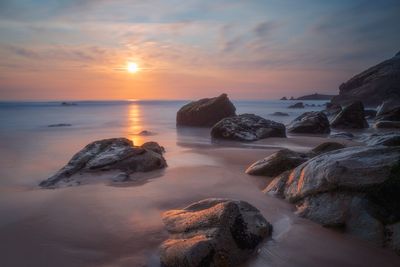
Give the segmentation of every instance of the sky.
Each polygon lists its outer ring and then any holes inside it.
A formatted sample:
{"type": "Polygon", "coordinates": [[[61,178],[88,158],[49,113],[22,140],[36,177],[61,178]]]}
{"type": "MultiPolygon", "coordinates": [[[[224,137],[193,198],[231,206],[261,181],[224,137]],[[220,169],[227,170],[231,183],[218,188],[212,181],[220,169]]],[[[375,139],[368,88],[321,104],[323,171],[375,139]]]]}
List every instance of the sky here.
{"type": "Polygon", "coordinates": [[[136,0],[0,0],[0,100],[93,100],[116,99],[194,99],[214,96],[224,92],[234,99],[273,99],[285,96],[299,96],[315,92],[337,94],[339,85],[363,70],[393,56],[400,51],[400,0],[367,1],[355,0],[316,1],[312,0],[265,0],[261,1],[209,0],[136,0]],[[128,62],[135,62],[141,68],[135,73],[129,73],[126,69],[128,62]]]}

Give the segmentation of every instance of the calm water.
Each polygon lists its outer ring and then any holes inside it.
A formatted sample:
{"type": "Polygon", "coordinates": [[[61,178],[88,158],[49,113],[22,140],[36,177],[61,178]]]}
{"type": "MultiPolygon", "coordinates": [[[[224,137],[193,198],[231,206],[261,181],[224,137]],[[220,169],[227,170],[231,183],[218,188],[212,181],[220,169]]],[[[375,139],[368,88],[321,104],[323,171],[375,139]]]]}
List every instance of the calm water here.
{"type": "MultiPolygon", "coordinates": [[[[247,165],[271,153],[280,147],[288,147],[299,150],[306,150],[324,141],[324,137],[310,137],[272,138],[250,144],[259,149],[248,149],[249,145],[240,147],[234,144],[217,144],[211,142],[208,129],[185,128],[177,129],[175,125],[175,113],[186,101],[140,101],[136,102],[77,102],[77,106],[62,106],[58,103],[0,103],[0,266],[144,266],[159,267],[157,246],[168,237],[161,222],[161,213],[169,209],[183,207],[193,202],[209,197],[227,197],[245,200],[257,207],[274,226],[273,238],[265,242],[253,259],[244,265],[253,267],[264,266],[308,266],[400,266],[399,257],[393,253],[352,237],[329,230],[294,215],[292,206],[284,201],[262,194],[261,189],[268,183],[264,178],[250,177],[243,172],[247,165]],[[165,147],[168,166],[165,170],[135,177],[137,181],[122,187],[102,183],[52,190],[36,188],[39,182],[53,174],[69,160],[71,156],[91,141],[111,137],[128,137],[138,145],[151,140],[156,141],[165,147]],[[48,127],[49,124],[72,123],[71,127],[48,127]],[[140,136],[136,134],[144,130],[154,132],[153,136],[140,136]]],[[[323,101],[306,101],[317,106],[298,110],[286,109],[294,101],[236,101],[237,113],[254,113],[273,120],[287,123],[305,111],[322,109],[323,101]],[[277,111],[288,112],[290,117],[274,117],[269,115],[277,111]]]]}
{"type": "MultiPolygon", "coordinates": [[[[133,102],[123,101],[86,102],[76,102],[76,106],[61,106],[60,102],[0,103],[0,165],[8,167],[0,169],[0,184],[9,183],[23,185],[34,185],[42,179],[49,176],[67,161],[72,155],[86,144],[94,140],[113,137],[127,137],[133,140],[135,144],[139,145],[146,141],[153,140],[167,147],[170,152],[178,152],[182,146],[193,144],[210,144],[208,129],[198,129],[182,128],[177,130],[175,124],[175,118],[177,110],[188,101],[137,101],[133,102]],[[151,131],[156,135],[150,136],[144,136],[136,135],[144,130],[151,131]],[[71,127],[48,127],[49,124],[71,124],[71,127]]],[[[320,110],[325,101],[306,101],[309,105],[314,104],[318,107],[307,107],[303,109],[286,109],[295,101],[236,101],[237,113],[253,113],[283,123],[288,123],[303,112],[310,110],[320,110]],[[283,117],[269,115],[277,111],[286,112],[291,116],[283,117]]]]}

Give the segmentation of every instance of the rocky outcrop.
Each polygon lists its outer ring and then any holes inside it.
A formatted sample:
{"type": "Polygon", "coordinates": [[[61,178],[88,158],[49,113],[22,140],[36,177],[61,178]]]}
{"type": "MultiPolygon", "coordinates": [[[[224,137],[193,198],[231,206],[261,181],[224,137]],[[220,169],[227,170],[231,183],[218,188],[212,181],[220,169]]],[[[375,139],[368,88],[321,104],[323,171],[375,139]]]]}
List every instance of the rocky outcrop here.
{"type": "Polygon", "coordinates": [[[119,170],[128,173],[139,172],[137,171],[145,172],[163,168],[167,166],[166,162],[161,154],[162,150],[160,146],[155,142],[145,143],[143,147],[134,146],[132,141],[125,138],[114,138],[110,139],[105,139],[93,142],[74,155],[70,161],[54,175],[46,180],[42,181],[39,185],[42,187],[52,187],[68,185],[75,185],[80,184],[80,180],[74,177],[75,174],[89,172],[115,170],[119,170]]]}
{"type": "Polygon", "coordinates": [[[172,267],[183,266],[187,267],[212,266],[217,267],[234,266],[238,266],[248,259],[263,239],[271,235],[272,227],[255,207],[244,201],[225,199],[206,199],[191,205],[181,210],[175,210],[167,211],[163,216],[163,220],[170,237],[161,245],[160,252],[161,265],[165,267],[172,267]]]}
{"type": "Polygon", "coordinates": [[[299,133],[320,134],[330,133],[330,126],[329,121],[326,115],[322,112],[306,112],[298,117],[287,126],[288,132],[293,133],[299,133]]]}
{"type": "Polygon", "coordinates": [[[312,94],[303,96],[297,98],[297,100],[330,100],[336,95],[329,95],[314,93],[316,94],[312,94]]]}
{"type": "MultiPolygon", "coordinates": [[[[387,232],[400,222],[400,211],[399,207],[400,197],[398,193],[400,189],[400,147],[370,146],[372,147],[353,147],[341,149],[320,155],[304,163],[288,173],[275,178],[272,184],[267,187],[264,191],[280,194],[288,200],[296,204],[298,214],[326,226],[337,227],[344,227],[345,231],[367,240],[383,245],[394,241],[388,238],[387,232]]],[[[400,241],[398,237],[395,243],[400,241]]]]}
{"type": "Polygon", "coordinates": [[[227,118],[220,121],[212,127],[211,132],[211,137],[219,139],[224,139],[242,141],[253,141],[270,137],[286,137],[286,129],[284,125],[270,120],[267,120],[259,116],[252,114],[244,114],[236,116],[227,118]]]}
{"type": "Polygon", "coordinates": [[[321,111],[323,112],[328,116],[333,116],[337,115],[341,110],[342,112],[342,107],[339,105],[330,103],[326,103],[326,106],[325,110],[321,111]]]}
{"type": "Polygon", "coordinates": [[[183,106],[177,113],[176,121],[177,125],[186,126],[198,126],[205,127],[213,125],[222,119],[227,117],[234,116],[236,109],[232,102],[231,102],[226,94],[221,94],[220,96],[212,98],[206,98],[191,102],[183,106]]]}
{"type": "Polygon", "coordinates": [[[385,132],[383,133],[375,133],[370,135],[360,139],[364,142],[369,146],[375,146],[379,145],[390,146],[400,146],[400,132],[385,132]]]}
{"type": "Polygon", "coordinates": [[[336,128],[349,129],[347,128],[357,129],[368,128],[368,124],[365,118],[364,109],[362,102],[358,101],[354,102],[347,106],[343,108],[341,112],[333,119],[331,123],[331,127],[336,128]]]}
{"type": "Polygon", "coordinates": [[[400,56],[398,53],[396,56],[377,65],[372,67],[353,77],[339,87],[339,95],[333,98],[331,102],[338,104],[347,104],[354,101],[361,101],[368,106],[377,106],[386,100],[393,99],[400,100],[400,56]]]}
{"type": "Polygon", "coordinates": [[[305,153],[301,153],[289,150],[290,149],[282,149],[263,159],[257,161],[248,167],[245,172],[250,175],[257,175],[268,176],[273,177],[278,175],[287,170],[290,170],[298,166],[309,159],[309,155],[305,153]]]}
{"type": "Polygon", "coordinates": [[[292,105],[291,105],[287,108],[296,109],[304,108],[304,106],[303,102],[300,102],[296,103],[292,105]]]}
{"type": "Polygon", "coordinates": [[[398,106],[391,109],[379,112],[375,119],[377,121],[400,121],[400,106],[398,106]]]}
{"type": "Polygon", "coordinates": [[[287,100],[287,97],[283,97],[279,100],[287,100]]]}
{"type": "Polygon", "coordinates": [[[375,129],[376,128],[381,129],[387,129],[385,128],[392,129],[396,129],[394,128],[400,129],[400,121],[379,121],[374,124],[375,129]]]}
{"type": "Polygon", "coordinates": [[[308,152],[304,153],[297,152],[287,149],[282,149],[263,159],[257,161],[248,167],[245,172],[250,175],[257,175],[274,177],[288,170],[290,170],[296,167],[310,159],[318,155],[329,152],[335,150],[341,149],[345,147],[343,144],[335,142],[326,142],[317,146],[308,152]]]}

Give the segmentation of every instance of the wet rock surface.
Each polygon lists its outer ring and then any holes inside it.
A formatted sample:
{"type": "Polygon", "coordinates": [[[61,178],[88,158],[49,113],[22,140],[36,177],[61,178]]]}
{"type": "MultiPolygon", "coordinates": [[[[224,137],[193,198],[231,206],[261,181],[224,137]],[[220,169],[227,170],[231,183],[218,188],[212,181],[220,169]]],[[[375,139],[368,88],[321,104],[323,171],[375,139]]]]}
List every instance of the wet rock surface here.
{"type": "Polygon", "coordinates": [[[394,240],[385,234],[396,224],[400,222],[400,197],[398,193],[400,189],[400,147],[370,146],[372,147],[350,147],[326,153],[309,160],[296,168],[275,178],[264,191],[279,195],[296,204],[298,214],[326,226],[343,228],[346,232],[381,245],[396,246],[392,244],[400,242],[398,235],[394,240]]]}
{"type": "Polygon", "coordinates": [[[170,234],[169,239],[162,243],[160,250],[160,255],[161,265],[165,267],[184,267],[213,266],[217,267],[234,266],[238,266],[249,258],[260,243],[267,237],[271,235],[272,227],[255,207],[244,201],[225,199],[205,199],[180,210],[171,210],[164,213],[163,217],[163,221],[167,230],[170,234]]]}
{"type": "Polygon", "coordinates": [[[400,121],[379,121],[374,124],[375,129],[376,128],[381,129],[400,129],[400,121]]]}
{"type": "Polygon", "coordinates": [[[152,142],[149,146],[146,142],[145,147],[134,146],[132,141],[125,138],[112,138],[92,142],[80,151],[74,155],[70,161],[54,175],[46,180],[42,181],[39,185],[42,187],[53,187],[69,185],[76,185],[80,183],[73,176],[76,174],[81,174],[87,172],[94,172],[115,170],[119,170],[129,174],[135,172],[145,172],[163,168],[167,166],[165,159],[160,153],[154,152],[154,148],[160,148],[159,144],[152,142]]]}
{"type": "Polygon", "coordinates": [[[177,113],[176,121],[177,125],[182,126],[198,126],[205,127],[213,125],[222,119],[227,117],[234,116],[236,109],[232,102],[231,102],[226,94],[221,94],[220,96],[212,98],[206,98],[191,102],[183,106],[177,113]]]}
{"type": "Polygon", "coordinates": [[[365,118],[364,109],[362,102],[358,101],[356,101],[343,108],[341,112],[335,116],[331,123],[331,127],[335,128],[348,129],[357,129],[368,128],[368,124],[365,118]]]}
{"type": "Polygon", "coordinates": [[[211,130],[211,137],[219,139],[224,139],[242,141],[254,141],[270,137],[286,137],[286,129],[284,125],[280,123],[265,119],[259,116],[252,114],[244,114],[236,116],[227,118],[222,120],[213,126],[211,130]]]}
{"type": "Polygon", "coordinates": [[[322,112],[305,112],[294,120],[287,126],[288,132],[293,133],[300,133],[321,134],[330,133],[330,126],[329,121],[326,115],[322,112]]]}
{"type": "Polygon", "coordinates": [[[400,132],[385,132],[381,133],[375,133],[365,137],[361,138],[361,142],[362,141],[368,144],[366,145],[373,146],[379,145],[390,146],[400,146],[400,132]]]}

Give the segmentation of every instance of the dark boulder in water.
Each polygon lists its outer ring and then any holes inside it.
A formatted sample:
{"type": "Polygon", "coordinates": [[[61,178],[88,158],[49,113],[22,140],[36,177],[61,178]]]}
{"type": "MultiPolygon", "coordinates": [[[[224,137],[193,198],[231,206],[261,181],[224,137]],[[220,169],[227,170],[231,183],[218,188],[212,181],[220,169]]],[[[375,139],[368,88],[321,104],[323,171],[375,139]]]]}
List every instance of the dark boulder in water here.
{"type": "Polygon", "coordinates": [[[163,217],[163,221],[170,236],[161,246],[160,251],[160,255],[161,265],[165,267],[189,267],[212,266],[216,267],[235,266],[239,266],[250,257],[259,244],[267,237],[271,235],[272,227],[255,207],[244,201],[225,199],[205,199],[180,210],[171,210],[164,213],[163,217]]]}
{"type": "Polygon", "coordinates": [[[73,126],[71,124],[61,123],[57,124],[51,124],[47,126],[51,128],[56,127],[68,127],[73,126]]]}
{"type": "Polygon", "coordinates": [[[270,137],[286,137],[286,128],[282,123],[278,123],[270,120],[267,120],[259,116],[252,114],[243,114],[237,116],[226,118],[222,120],[215,124],[211,130],[211,137],[219,139],[224,139],[242,141],[254,141],[270,137]]]}
{"type": "Polygon", "coordinates": [[[292,105],[291,105],[287,108],[296,109],[304,108],[304,106],[303,102],[300,102],[296,103],[292,105]]]}
{"type": "Polygon", "coordinates": [[[356,101],[347,106],[343,108],[341,112],[334,117],[331,123],[331,127],[335,128],[350,129],[357,129],[368,128],[369,126],[365,118],[364,107],[361,101],[356,101]]]}
{"type": "Polygon", "coordinates": [[[289,114],[284,112],[275,112],[270,115],[274,116],[289,116],[289,114]]]}
{"type": "Polygon", "coordinates": [[[177,125],[184,126],[199,126],[204,127],[213,125],[222,119],[227,117],[234,116],[236,109],[232,102],[231,102],[226,94],[221,94],[220,96],[212,98],[206,98],[191,102],[183,106],[177,113],[176,121],[177,125]]]}
{"type": "Polygon", "coordinates": [[[322,112],[306,112],[298,117],[288,125],[288,132],[293,133],[299,133],[320,134],[330,133],[330,128],[329,121],[326,115],[322,112]]]}
{"type": "Polygon", "coordinates": [[[46,180],[42,181],[39,185],[42,187],[53,187],[69,185],[75,185],[80,184],[80,179],[73,176],[76,174],[104,171],[117,170],[127,173],[131,173],[140,171],[145,172],[163,168],[167,166],[165,159],[158,151],[161,148],[156,142],[146,143],[144,147],[134,146],[132,141],[125,138],[114,138],[110,139],[105,139],[93,142],[74,155],[70,161],[54,175],[46,180]]]}

